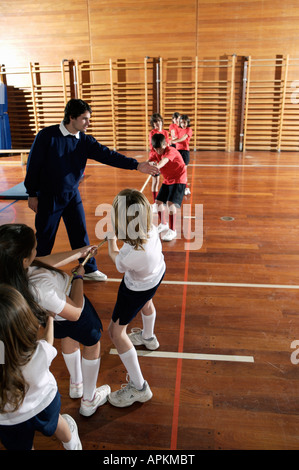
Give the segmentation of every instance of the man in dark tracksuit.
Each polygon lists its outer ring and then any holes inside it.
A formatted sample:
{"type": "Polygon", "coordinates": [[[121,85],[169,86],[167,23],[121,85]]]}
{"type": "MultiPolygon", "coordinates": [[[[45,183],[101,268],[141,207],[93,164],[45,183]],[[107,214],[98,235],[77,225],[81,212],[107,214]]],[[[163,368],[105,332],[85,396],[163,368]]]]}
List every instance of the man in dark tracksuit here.
{"type": "MultiPolygon", "coordinates": [[[[28,206],[37,214],[35,219],[37,243],[37,256],[45,256],[51,253],[61,217],[64,221],[72,249],[79,248],[90,244],[87,232],[84,209],[78,187],[86,165],[87,157],[107,165],[128,170],[135,170],[153,175],[158,173],[158,169],[147,162],[139,162],[135,159],[127,157],[102,145],[93,137],[85,134],[90,121],[91,109],[86,102],[76,99],[71,99],[66,105],[63,123],[44,128],[36,136],[29,155],[27,166],[27,171],[24,183],[28,194],[28,206]]],[[[107,279],[106,275],[98,271],[95,258],[91,258],[85,265],[85,279],[101,281],[107,279]]]]}

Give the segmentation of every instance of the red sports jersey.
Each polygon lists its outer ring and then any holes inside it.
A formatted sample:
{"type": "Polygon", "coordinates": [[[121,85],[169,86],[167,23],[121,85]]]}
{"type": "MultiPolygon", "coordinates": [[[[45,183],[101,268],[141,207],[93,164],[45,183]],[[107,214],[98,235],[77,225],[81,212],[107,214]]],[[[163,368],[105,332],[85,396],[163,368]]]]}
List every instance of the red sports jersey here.
{"type": "Polygon", "coordinates": [[[163,129],[160,131],[157,129],[152,129],[152,130],[149,135],[150,149],[150,156],[152,153],[156,153],[152,146],[151,141],[153,135],[157,133],[162,134],[164,135],[166,140],[167,144],[169,144],[169,132],[163,129]]]}
{"type": "Polygon", "coordinates": [[[181,138],[186,134],[188,135],[187,139],[181,142],[176,142],[176,148],[179,150],[189,150],[189,143],[192,136],[192,130],[189,126],[185,129],[178,127],[177,133],[177,137],[180,138],[181,138]]]}
{"type": "Polygon", "coordinates": [[[181,155],[174,147],[166,147],[162,155],[159,155],[157,152],[148,160],[160,162],[163,158],[167,158],[169,160],[160,170],[160,172],[164,178],[163,184],[171,185],[180,183],[185,184],[187,183],[187,170],[185,164],[181,155]]]}
{"type": "Polygon", "coordinates": [[[170,123],[169,130],[171,134],[171,130],[174,130],[175,132],[176,137],[177,135],[177,133],[178,125],[174,123],[172,123],[171,125],[170,123]]]}

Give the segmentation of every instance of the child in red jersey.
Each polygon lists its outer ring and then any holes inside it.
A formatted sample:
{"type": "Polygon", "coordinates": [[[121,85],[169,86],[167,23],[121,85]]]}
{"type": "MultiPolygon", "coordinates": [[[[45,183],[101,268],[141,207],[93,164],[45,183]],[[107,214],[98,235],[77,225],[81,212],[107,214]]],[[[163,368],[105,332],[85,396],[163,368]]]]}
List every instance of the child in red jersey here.
{"type": "MultiPolygon", "coordinates": [[[[179,126],[179,123],[180,113],[176,112],[172,114],[172,122],[169,127],[169,130],[171,137],[172,140],[177,138],[177,130],[179,126]]],[[[171,145],[176,148],[176,144],[172,143],[171,145]]]]}
{"type": "Polygon", "coordinates": [[[168,145],[163,134],[155,134],[152,138],[152,144],[156,154],[149,161],[156,161],[161,174],[165,178],[157,196],[158,212],[160,223],[158,227],[158,233],[168,229],[166,234],[161,237],[163,241],[171,241],[178,235],[175,229],[176,223],[176,219],[177,207],[180,207],[183,199],[187,180],[187,173],[186,166],[180,153],[174,148],[168,145]],[[166,221],[164,204],[167,204],[169,215],[169,225],[166,221]]]}
{"type": "MultiPolygon", "coordinates": [[[[163,130],[163,120],[162,116],[158,113],[154,113],[151,117],[150,122],[152,129],[149,135],[150,148],[150,152],[149,156],[151,160],[155,154],[155,151],[152,145],[152,136],[157,133],[163,134],[165,138],[167,143],[169,142],[169,134],[167,130],[163,130]]],[[[158,193],[159,187],[159,176],[153,176],[152,179],[152,191],[153,199],[154,203],[152,207],[153,213],[157,213],[157,207],[156,198],[158,193]]]]}
{"type": "MultiPolygon", "coordinates": [[[[179,126],[177,130],[177,138],[171,140],[171,143],[175,143],[177,149],[181,154],[186,166],[188,166],[190,159],[190,152],[189,143],[193,133],[190,125],[190,121],[189,116],[184,114],[180,116],[179,122],[179,126]]],[[[187,182],[186,185],[185,195],[191,194],[190,190],[187,182]]]]}

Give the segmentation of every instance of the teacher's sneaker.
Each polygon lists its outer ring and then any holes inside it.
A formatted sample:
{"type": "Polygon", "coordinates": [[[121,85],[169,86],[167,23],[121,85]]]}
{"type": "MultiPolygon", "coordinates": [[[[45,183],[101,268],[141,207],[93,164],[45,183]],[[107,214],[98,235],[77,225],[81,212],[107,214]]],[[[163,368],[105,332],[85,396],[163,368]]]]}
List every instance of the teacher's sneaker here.
{"type": "Polygon", "coordinates": [[[161,237],[163,241],[171,241],[176,238],[177,234],[177,231],[175,230],[169,229],[166,233],[166,234],[161,237]]]}
{"type": "Polygon", "coordinates": [[[99,281],[103,281],[107,280],[107,275],[106,275],[98,270],[95,271],[90,273],[85,273],[83,277],[84,280],[99,281]]]}
{"type": "Polygon", "coordinates": [[[108,385],[104,385],[98,388],[97,387],[94,397],[91,401],[87,400],[81,399],[80,414],[84,416],[90,416],[95,413],[98,407],[106,403],[107,402],[107,398],[111,391],[110,386],[108,385]]]}
{"type": "Polygon", "coordinates": [[[137,390],[131,382],[128,382],[127,385],[123,384],[121,389],[114,392],[110,393],[108,397],[108,401],[113,405],[117,407],[124,407],[131,406],[135,401],[143,403],[151,399],[153,395],[151,390],[147,382],[145,380],[142,390],[137,390]]]}
{"type": "Polygon", "coordinates": [[[151,350],[155,350],[159,348],[159,343],[157,339],[156,335],[148,339],[143,338],[142,333],[143,330],[139,328],[133,328],[130,334],[128,334],[129,337],[131,341],[134,346],[139,345],[144,345],[147,349],[151,350]]]}
{"type": "Polygon", "coordinates": [[[69,442],[62,442],[63,446],[66,450],[82,450],[82,445],[78,434],[78,430],[77,425],[75,421],[71,416],[67,414],[63,414],[62,417],[64,418],[68,425],[70,429],[71,433],[71,441],[73,442],[71,447],[70,448],[69,442]]]}

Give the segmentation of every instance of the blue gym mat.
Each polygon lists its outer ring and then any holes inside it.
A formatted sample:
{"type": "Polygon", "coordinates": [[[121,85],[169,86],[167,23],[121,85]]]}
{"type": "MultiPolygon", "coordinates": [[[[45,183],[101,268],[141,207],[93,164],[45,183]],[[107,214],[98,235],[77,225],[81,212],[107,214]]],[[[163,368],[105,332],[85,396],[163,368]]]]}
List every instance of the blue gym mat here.
{"type": "Polygon", "coordinates": [[[24,187],[24,182],[22,182],[5,191],[0,193],[0,199],[28,199],[28,195],[26,192],[25,185],[24,187]]]}

